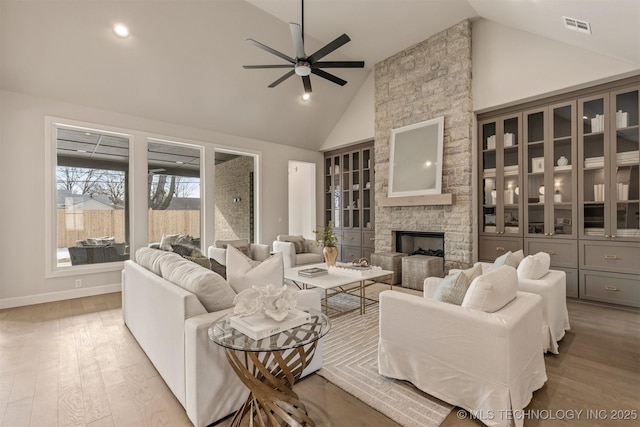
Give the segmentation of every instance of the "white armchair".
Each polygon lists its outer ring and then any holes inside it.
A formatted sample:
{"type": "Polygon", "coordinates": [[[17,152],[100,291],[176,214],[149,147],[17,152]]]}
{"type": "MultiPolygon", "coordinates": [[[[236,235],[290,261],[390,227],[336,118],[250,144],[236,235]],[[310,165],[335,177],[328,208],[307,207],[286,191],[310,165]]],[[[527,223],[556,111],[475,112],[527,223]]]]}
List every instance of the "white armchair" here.
{"type": "MultiPolygon", "coordinates": [[[[542,387],[547,380],[543,353],[540,348],[542,314],[541,299],[539,295],[515,291],[517,279],[515,271],[510,267],[503,267],[511,270],[509,278],[515,298],[493,313],[472,308],[466,297],[461,306],[456,305],[395,291],[385,291],[380,294],[380,336],[378,348],[379,373],[385,376],[409,381],[421,390],[440,399],[469,411],[488,426],[523,426],[522,419],[512,419],[509,411],[521,410],[529,404],[534,391],[542,387]]],[[[475,287],[481,291],[493,278],[486,277],[474,279],[467,293],[475,287]]]]}
{"type": "Polygon", "coordinates": [[[269,246],[264,244],[250,243],[245,239],[240,239],[236,240],[216,240],[213,246],[208,247],[208,257],[214,260],[223,266],[226,266],[226,259],[227,245],[231,245],[237,248],[251,259],[257,261],[265,261],[270,255],[269,246]]]}
{"type": "MultiPolygon", "coordinates": [[[[564,336],[566,331],[570,330],[570,326],[568,312],[566,304],[566,275],[565,271],[548,269],[546,273],[537,279],[529,279],[521,264],[518,268],[518,290],[537,294],[542,297],[543,320],[543,351],[555,354],[559,354],[559,348],[558,343],[564,336]]],[[[479,262],[474,265],[482,265],[483,274],[489,271],[493,268],[493,263],[479,262]]],[[[434,280],[425,279],[425,291],[427,287],[437,286],[434,280]]],[[[450,274],[455,273],[453,269],[450,274]]]]}
{"type": "Polygon", "coordinates": [[[284,268],[291,268],[302,265],[320,263],[324,262],[323,248],[317,245],[315,240],[305,239],[301,236],[278,235],[277,240],[273,242],[273,253],[282,252],[283,256],[284,268]],[[296,245],[299,248],[296,250],[296,245]]]}

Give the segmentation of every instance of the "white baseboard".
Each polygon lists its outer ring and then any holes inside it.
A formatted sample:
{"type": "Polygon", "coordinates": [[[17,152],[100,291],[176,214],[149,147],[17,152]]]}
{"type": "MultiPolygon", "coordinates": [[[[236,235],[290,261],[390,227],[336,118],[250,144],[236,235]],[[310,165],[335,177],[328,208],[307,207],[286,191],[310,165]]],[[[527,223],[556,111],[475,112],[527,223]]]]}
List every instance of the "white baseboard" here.
{"type": "Polygon", "coordinates": [[[120,283],[116,284],[76,289],[49,293],[10,298],[0,299],[0,309],[10,308],[44,303],[71,299],[117,292],[121,292],[122,288],[120,283]]]}

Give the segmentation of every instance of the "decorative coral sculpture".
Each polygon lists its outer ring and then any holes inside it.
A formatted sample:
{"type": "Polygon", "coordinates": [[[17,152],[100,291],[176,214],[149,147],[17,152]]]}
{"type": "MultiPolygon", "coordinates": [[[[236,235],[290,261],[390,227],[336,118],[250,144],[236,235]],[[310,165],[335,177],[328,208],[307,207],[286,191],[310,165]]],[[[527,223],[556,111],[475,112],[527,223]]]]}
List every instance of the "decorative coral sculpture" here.
{"type": "Polygon", "coordinates": [[[246,316],[261,312],[277,321],[282,321],[287,315],[290,310],[296,307],[297,303],[297,293],[286,285],[279,287],[269,284],[267,286],[254,287],[244,290],[237,294],[234,299],[234,314],[246,316]]]}

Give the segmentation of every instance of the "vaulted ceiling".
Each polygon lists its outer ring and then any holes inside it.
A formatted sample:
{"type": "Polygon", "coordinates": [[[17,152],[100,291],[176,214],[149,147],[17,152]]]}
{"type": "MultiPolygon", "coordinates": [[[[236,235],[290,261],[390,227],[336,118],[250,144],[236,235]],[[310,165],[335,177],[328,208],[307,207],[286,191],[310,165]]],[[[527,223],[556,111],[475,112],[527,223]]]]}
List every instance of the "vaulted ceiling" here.
{"type": "Polygon", "coordinates": [[[26,93],[168,122],[310,149],[318,149],[337,122],[376,63],[465,19],[485,19],[640,66],[640,0],[306,0],[304,21],[305,45],[308,55],[345,32],[352,40],[324,59],[329,60],[365,60],[365,69],[336,69],[331,71],[349,83],[342,87],[312,75],[313,97],[305,102],[300,99],[303,89],[300,79],[294,76],[273,89],[266,87],[284,73],[282,69],[244,70],[241,65],[281,63],[280,59],[244,42],[249,37],[291,56],[295,55],[287,22],[300,22],[300,0],[172,0],[122,1],[0,0],[1,45],[0,82],[2,89],[26,93]],[[589,36],[565,30],[562,15],[589,21],[594,35],[589,36]],[[114,22],[124,22],[130,27],[131,37],[116,39],[111,28],[114,22]]]}

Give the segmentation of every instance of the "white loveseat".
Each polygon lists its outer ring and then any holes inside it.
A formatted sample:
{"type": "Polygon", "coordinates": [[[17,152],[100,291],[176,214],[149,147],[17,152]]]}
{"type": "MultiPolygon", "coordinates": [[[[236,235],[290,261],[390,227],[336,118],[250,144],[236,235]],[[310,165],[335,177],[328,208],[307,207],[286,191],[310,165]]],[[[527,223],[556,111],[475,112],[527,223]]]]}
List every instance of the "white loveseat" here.
{"type": "MultiPolygon", "coordinates": [[[[409,381],[421,390],[449,403],[470,411],[487,425],[508,427],[513,424],[509,411],[523,410],[529,403],[534,391],[543,386],[547,379],[542,351],[540,347],[542,317],[541,296],[517,291],[517,279],[515,269],[506,266],[473,280],[461,306],[431,299],[432,295],[416,296],[394,291],[385,291],[380,294],[380,335],[378,349],[379,374],[392,378],[409,381]]],[[[523,419],[515,419],[515,424],[522,427],[523,419]]]]}
{"type": "MultiPolygon", "coordinates": [[[[206,286],[204,279],[212,279],[219,285],[225,281],[219,276],[173,253],[146,248],[136,251],[136,257],[144,266],[134,261],[125,261],[122,276],[123,319],[126,325],[175,396],[185,409],[188,417],[196,427],[206,426],[217,421],[239,409],[249,392],[238,379],[228,363],[223,349],[208,338],[208,328],[213,321],[233,311],[231,307],[209,313],[196,294],[168,280],[183,281],[181,286],[206,286]],[[190,281],[184,274],[196,274],[195,280],[190,281]]],[[[298,291],[298,304],[320,310],[320,296],[314,291],[298,291]]],[[[314,358],[304,371],[303,376],[322,368],[322,348],[319,344],[314,358]]],[[[228,300],[229,294],[219,298],[228,300]]]]}

